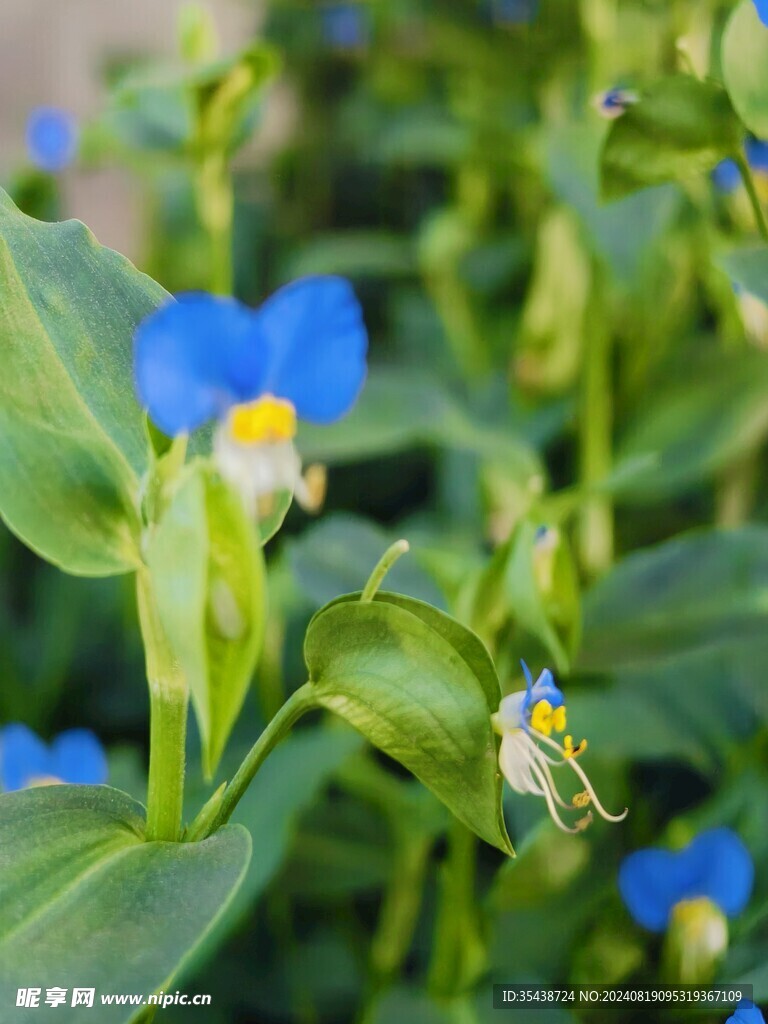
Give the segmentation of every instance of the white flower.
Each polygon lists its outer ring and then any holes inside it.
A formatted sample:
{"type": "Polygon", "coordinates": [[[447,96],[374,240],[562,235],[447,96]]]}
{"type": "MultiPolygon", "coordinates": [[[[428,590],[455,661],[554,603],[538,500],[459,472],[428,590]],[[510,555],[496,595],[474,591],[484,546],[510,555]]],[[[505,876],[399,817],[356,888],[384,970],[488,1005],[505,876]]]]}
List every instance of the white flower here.
{"type": "Polygon", "coordinates": [[[545,669],[534,684],[528,667],[522,663],[527,685],[527,690],[510,694],[501,701],[498,713],[493,716],[494,727],[502,737],[499,758],[500,769],[510,786],[518,793],[535,795],[544,798],[553,821],[565,832],[576,833],[588,827],[593,817],[591,810],[574,821],[572,827],[564,822],[557,808],[569,812],[582,811],[591,806],[606,820],[617,822],[626,818],[627,808],[619,815],[612,815],[604,809],[578,759],[588,746],[585,739],[575,746],[572,737],[566,734],[562,745],[551,736],[553,732],[560,733],[566,730],[566,711],[564,694],[556,685],[551,672],[545,669]],[[554,772],[567,766],[574,772],[583,788],[568,802],[563,799],[556,785],[554,772]]]}

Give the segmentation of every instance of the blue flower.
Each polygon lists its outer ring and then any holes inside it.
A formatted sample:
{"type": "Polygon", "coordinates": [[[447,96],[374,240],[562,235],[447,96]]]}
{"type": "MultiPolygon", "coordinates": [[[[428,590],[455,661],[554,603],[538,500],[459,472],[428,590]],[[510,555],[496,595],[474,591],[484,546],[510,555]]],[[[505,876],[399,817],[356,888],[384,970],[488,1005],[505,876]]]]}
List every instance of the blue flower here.
{"type": "Polygon", "coordinates": [[[715,185],[718,190],[725,193],[731,193],[737,189],[741,180],[741,175],[738,166],[734,160],[730,159],[721,160],[714,169],[712,173],[712,178],[715,185]]]}
{"type": "Polygon", "coordinates": [[[622,115],[628,107],[640,101],[638,93],[632,90],[618,87],[614,87],[596,96],[593,100],[593,105],[600,115],[606,119],[613,120],[622,115]]]}
{"type": "Polygon", "coordinates": [[[135,335],[135,373],[138,396],[153,422],[169,437],[191,432],[211,420],[219,421],[213,448],[221,473],[238,487],[249,506],[283,488],[294,490],[302,501],[300,466],[293,444],[297,417],[310,423],[331,424],[346,414],[357,399],[366,377],[367,335],[358,301],[349,282],[336,276],[303,278],[280,289],[257,310],[251,310],[234,300],[202,294],[185,295],[160,307],[140,324],[135,335]]]}
{"type": "Polygon", "coordinates": [[[735,1013],[728,1018],[726,1024],[765,1024],[765,1020],[763,1014],[757,1006],[749,1000],[743,999],[738,1004],[735,1013]]]}
{"type": "Polygon", "coordinates": [[[370,31],[368,12],[360,3],[346,2],[326,4],[321,10],[324,36],[326,42],[332,47],[339,50],[353,50],[368,46],[370,31]]]}
{"type": "MultiPolygon", "coordinates": [[[[741,175],[737,163],[731,159],[725,159],[718,164],[712,173],[713,182],[718,190],[727,194],[734,192],[739,186],[741,182],[741,175]]],[[[768,142],[750,137],[745,144],[745,154],[748,165],[756,173],[762,175],[768,174],[768,142]]]]}
{"type": "Polygon", "coordinates": [[[754,138],[749,138],[745,145],[745,150],[748,163],[752,170],[763,174],[768,173],[768,142],[754,138]]]}
{"type": "Polygon", "coordinates": [[[538,14],[539,0],[490,0],[491,15],[497,23],[508,25],[531,23],[538,14]]]}
{"type": "Polygon", "coordinates": [[[29,727],[19,723],[13,723],[0,730],[0,789],[7,792],[23,789],[31,786],[58,783],[83,784],[102,784],[106,782],[108,771],[105,753],[97,737],[88,729],[73,729],[60,733],[48,747],[29,727]]]}
{"type": "Polygon", "coordinates": [[[621,865],[618,881],[620,893],[631,915],[638,924],[652,932],[662,932],[666,929],[673,911],[677,905],[684,901],[707,899],[714,903],[726,917],[734,917],[744,909],[752,891],[754,868],[750,854],[739,837],[728,828],[716,828],[701,833],[684,849],[678,852],[656,849],[644,849],[630,854],[621,865]]]}
{"type": "Polygon", "coordinates": [[[27,147],[31,161],[42,170],[51,173],[59,172],[71,163],[76,153],[78,139],[77,122],[73,115],[63,110],[53,107],[40,107],[33,110],[27,119],[26,134],[27,147]]]}
{"type": "Polygon", "coordinates": [[[755,5],[758,15],[765,26],[768,26],[768,0],[754,0],[755,5]]]}
{"type": "Polygon", "coordinates": [[[587,744],[584,739],[575,747],[571,735],[565,735],[562,745],[552,737],[552,732],[561,733],[566,730],[566,709],[564,695],[555,682],[551,672],[546,668],[534,683],[528,666],[521,661],[527,689],[510,694],[502,699],[498,712],[492,716],[493,726],[502,737],[499,755],[499,767],[510,786],[518,793],[536,795],[544,798],[553,821],[562,831],[574,833],[587,828],[593,818],[590,810],[571,826],[564,823],[558,812],[558,807],[570,812],[582,811],[592,805],[603,818],[610,821],[621,821],[627,814],[626,810],[620,815],[609,814],[601,804],[586,774],[577,759],[586,750],[587,744]],[[562,798],[554,779],[554,770],[569,766],[585,788],[568,802],[562,798]],[[542,746],[554,752],[555,758],[542,746]]]}

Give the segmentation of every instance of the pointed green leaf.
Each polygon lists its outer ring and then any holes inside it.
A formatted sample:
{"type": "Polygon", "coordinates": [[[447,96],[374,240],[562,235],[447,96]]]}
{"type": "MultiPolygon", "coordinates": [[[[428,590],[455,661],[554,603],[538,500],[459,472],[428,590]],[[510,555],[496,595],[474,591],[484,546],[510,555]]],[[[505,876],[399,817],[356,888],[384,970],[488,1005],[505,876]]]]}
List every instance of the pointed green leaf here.
{"type": "Polygon", "coordinates": [[[206,774],[210,775],[217,765],[246,694],[260,651],[264,624],[265,598],[263,558],[255,525],[249,520],[239,496],[205,463],[198,462],[190,466],[148,546],[147,557],[160,620],[187,679],[200,728],[206,774]]]}
{"type": "Polygon", "coordinates": [[[18,988],[67,988],[67,1005],[56,1007],[56,1017],[64,1024],[121,1024],[135,1017],[136,1007],[101,1004],[101,996],[113,994],[148,994],[165,988],[224,911],[243,878],[251,853],[250,835],[240,826],[228,826],[209,839],[199,844],[146,843],[143,837],[143,809],[124,793],[105,787],[53,786],[0,795],[0,1003],[3,1019],[34,1021],[42,1010],[15,1008],[18,988]],[[95,988],[94,1006],[71,1007],[72,988],[95,988]]]}
{"type": "Polygon", "coordinates": [[[372,743],[405,766],[438,796],[455,815],[487,842],[506,852],[512,852],[501,813],[501,781],[497,764],[497,747],[490,716],[499,707],[500,689],[493,662],[479,639],[459,623],[425,603],[399,595],[380,593],[373,602],[362,603],[354,594],[326,606],[312,619],[305,641],[305,657],[319,703],[349,721],[372,743]]]}
{"type": "Polygon", "coordinates": [[[105,575],[129,571],[139,563],[139,518],[136,509],[140,475],[145,469],[146,447],[142,414],[133,393],[132,336],[136,324],[166,298],[164,290],[121,256],[100,246],[81,223],[43,224],[26,217],[0,191],[0,277],[3,299],[0,309],[0,343],[3,353],[3,371],[0,380],[0,432],[4,440],[0,455],[0,513],[12,530],[34,550],[67,571],[85,575],[105,575]]]}
{"type": "Polygon", "coordinates": [[[616,199],[647,186],[676,181],[711,170],[721,159],[738,152],[743,131],[724,89],[717,83],[679,74],[658,80],[610,126],[604,145],[601,164],[602,192],[605,199],[616,199]]]}

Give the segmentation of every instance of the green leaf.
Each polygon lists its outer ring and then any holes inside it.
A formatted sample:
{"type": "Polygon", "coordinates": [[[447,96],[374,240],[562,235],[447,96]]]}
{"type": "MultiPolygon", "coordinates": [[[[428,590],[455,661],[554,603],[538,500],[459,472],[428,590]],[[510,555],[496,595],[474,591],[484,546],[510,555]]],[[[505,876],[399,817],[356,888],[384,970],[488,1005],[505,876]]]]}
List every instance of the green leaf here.
{"type": "Polygon", "coordinates": [[[342,463],[429,445],[475,454],[505,462],[510,474],[528,481],[532,478],[542,479],[541,463],[534,449],[512,430],[510,422],[490,423],[480,420],[435,380],[434,375],[378,369],[371,373],[362,398],[349,415],[336,424],[321,427],[301,426],[297,443],[305,462],[342,463]]]}
{"type": "Polygon", "coordinates": [[[674,75],[657,81],[611,125],[604,144],[601,165],[602,193],[605,199],[616,199],[643,188],[669,181],[678,181],[711,170],[721,159],[738,153],[743,131],[724,89],[714,81],[701,81],[688,75],[674,75]]]}
{"type": "Polygon", "coordinates": [[[294,496],[292,490],[280,490],[273,495],[271,510],[257,522],[262,544],[266,544],[280,529],[291,506],[294,496]]]}
{"type": "Polygon", "coordinates": [[[768,247],[764,244],[753,244],[733,249],[720,255],[717,262],[733,283],[739,286],[745,291],[768,304],[768,247]]]}
{"type": "MultiPolygon", "coordinates": [[[[100,1008],[57,1006],[57,1017],[67,1024],[86,1024],[95,1016],[105,1024],[122,1024],[136,1015],[135,1007],[101,1005],[102,994],[151,993],[165,988],[226,907],[244,875],[251,853],[250,835],[240,826],[229,826],[201,844],[145,843],[142,808],[123,793],[104,787],[58,786],[34,789],[0,796],[0,1004],[15,1007],[17,988],[63,987],[70,991],[75,987],[96,988],[95,1005],[100,1008]]],[[[12,1015],[20,1021],[34,1020],[39,1011],[16,1009],[12,1015]]]]}
{"type": "Polygon", "coordinates": [[[137,508],[139,479],[146,466],[146,443],[142,414],[133,394],[132,337],[136,324],[168,297],[162,288],[117,254],[100,246],[81,223],[42,224],[25,217],[0,191],[0,278],[3,294],[0,322],[3,368],[0,399],[0,431],[4,439],[0,461],[0,513],[11,529],[40,555],[69,572],[84,575],[107,575],[129,571],[139,564],[140,523],[137,508]]]}
{"type": "MultiPolygon", "coordinates": [[[[364,585],[372,567],[377,564],[382,552],[397,539],[366,519],[348,514],[335,513],[325,516],[320,522],[306,530],[299,538],[290,542],[289,559],[292,572],[299,585],[315,607],[323,605],[342,594],[357,590],[364,585]]],[[[435,582],[420,566],[415,558],[399,560],[387,574],[388,586],[439,607],[444,605],[444,598],[435,582]]]]}
{"type": "Polygon", "coordinates": [[[191,465],[148,545],[147,556],[158,613],[169,643],[186,675],[201,733],[205,773],[209,777],[217,765],[244,700],[260,652],[265,616],[265,591],[263,559],[255,526],[249,519],[239,496],[203,461],[191,465]]]}
{"type": "Polygon", "coordinates": [[[641,503],[656,501],[681,492],[708,478],[737,458],[757,449],[768,433],[768,357],[764,352],[749,350],[732,354],[687,361],[684,374],[675,375],[645,402],[639,415],[629,425],[618,447],[616,472],[635,464],[638,468],[614,489],[618,501],[641,503]]]}
{"type": "Polygon", "coordinates": [[[481,641],[462,625],[425,603],[398,595],[379,593],[374,601],[363,603],[353,594],[323,608],[311,621],[305,641],[305,657],[318,702],[347,720],[376,746],[411,770],[459,819],[486,841],[507,853],[512,852],[501,812],[501,781],[497,765],[497,746],[490,715],[498,709],[500,689],[494,666],[481,641]]]}
{"type": "Polygon", "coordinates": [[[768,136],[768,31],[761,21],[757,13],[754,0],[741,0],[731,14],[723,35],[721,57],[723,78],[734,107],[746,126],[760,138],[768,136]]]}
{"type": "Polygon", "coordinates": [[[584,635],[579,667],[606,672],[696,650],[706,650],[733,642],[758,639],[765,635],[765,618],[768,607],[768,527],[750,525],[739,529],[695,531],[627,557],[584,596],[584,635]]]}
{"type": "Polygon", "coordinates": [[[107,123],[125,144],[152,149],[181,151],[192,145],[198,126],[204,131],[206,145],[233,149],[246,140],[249,130],[249,119],[262,87],[277,71],[279,64],[275,51],[263,42],[258,42],[231,57],[201,64],[171,65],[152,65],[130,71],[113,92],[107,123]]]}

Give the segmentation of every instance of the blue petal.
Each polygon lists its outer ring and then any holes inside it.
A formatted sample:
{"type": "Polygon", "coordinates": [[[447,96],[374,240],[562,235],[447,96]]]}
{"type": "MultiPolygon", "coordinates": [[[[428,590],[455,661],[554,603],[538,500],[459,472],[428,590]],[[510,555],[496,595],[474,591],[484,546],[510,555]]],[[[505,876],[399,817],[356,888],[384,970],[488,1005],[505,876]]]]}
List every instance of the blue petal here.
{"type": "Polygon", "coordinates": [[[739,185],[741,177],[738,167],[735,161],[731,159],[724,159],[715,168],[712,173],[712,179],[717,189],[725,193],[732,193],[739,185]]]}
{"type": "Polygon", "coordinates": [[[757,139],[749,139],[746,143],[745,148],[747,159],[750,166],[753,170],[763,173],[768,172],[768,142],[757,139]]]}
{"type": "Polygon", "coordinates": [[[339,277],[321,276],[301,279],[278,290],[258,311],[259,323],[267,338],[271,357],[271,365],[265,390],[292,402],[300,419],[319,424],[331,423],[343,416],[354,403],[364,383],[366,372],[367,335],[360,306],[349,282],[339,277]]]}
{"type": "Polygon", "coordinates": [[[677,902],[689,895],[691,884],[695,879],[695,871],[683,855],[664,850],[646,849],[632,853],[624,859],[619,870],[618,885],[623,900],[630,914],[639,925],[653,932],[662,932],[666,928],[671,910],[677,902]]]}
{"type": "Polygon", "coordinates": [[[763,1015],[759,1008],[749,1000],[743,999],[738,1004],[735,1013],[727,1019],[726,1024],[766,1024],[763,1015]]]}
{"type": "Polygon", "coordinates": [[[751,856],[739,836],[728,828],[717,828],[701,833],[682,854],[696,875],[690,895],[707,897],[717,904],[727,917],[737,916],[746,906],[752,891],[754,876],[754,866],[751,856]]]}
{"type": "Polygon", "coordinates": [[[106,782],[108,775],[107,759],[103,747],[94,733],[86,729],[73,729],[61,733],[54,741],[51,748],[51,774],[65,783],[98,785],[106,782]]]}
{"type": "Polygon", "coordinates": [[[534,685],[532,691],[532,704],[542,700],[547,700],[554,709],[565,705],[565,698],[563,693],[555,683],[551,670],[544,669],[534,685]]]}
{"type": "Polygon", "coordinates": [[[491,15],[499,24],[521,24],[528,23],[534,20],[538,12],[539,0],[491,0],[491,15]]]}
{"type": "Polygon", "coordinates": [[[331,47],[341,50],[351,50],[366,46],[370,37],[370,28],[367,10],[364,10],[360,3],[342,2],[327,4],[322,8],[323,33],[326,41],[331,47]]]}
{"type": "Polygon", "coordinates": [[[196,429],[212,418],[223,416],[232,405],[254,399],[261,393],[267,365],[267,348],[254,313],[235,300],[197,293],[179,296],[179,301],[170,301],[143,320],[135,334],[135,377],[138,396],[153,422],[167,435],[173,436],[196,429]]]}
{"type": "Polygon", "coordinates": [[[629,912],[638,923],[652,931],[664,931],[673,906],[681,900],[708,897],[729,917],[739,914],[746,905],[752,890],[754,869],[749,852],[736,834],[726,827],[701,832],[684,850],[677,852],[652,849],[637,851],[625,859],[619,871],[619,889],[629,912]]]}
{"type": "Polygon", "coordinates": [[[27,121],[26,132],[26,141],[30,158],[34,164],[43,170],[52,173],[63,170],[74,158],[77,147],[77,122],[73,115],[65,111],[52,107],[40,107],[31,112],[27,121]]]}
{"type": "Polygon", "coordinates": [[[31,730],[23,724],[15,723],[7,726],[0,731],[0,787],[7,792],[23,789],[34,777],[43,777],[51,775],[49,751],[45,743],[31,730]]]}
{"type": "Polygon", "coordinates": [[[756,9],[759,16],[764,25],[768,26],[768,0],[754,0],[756,9]]]}

